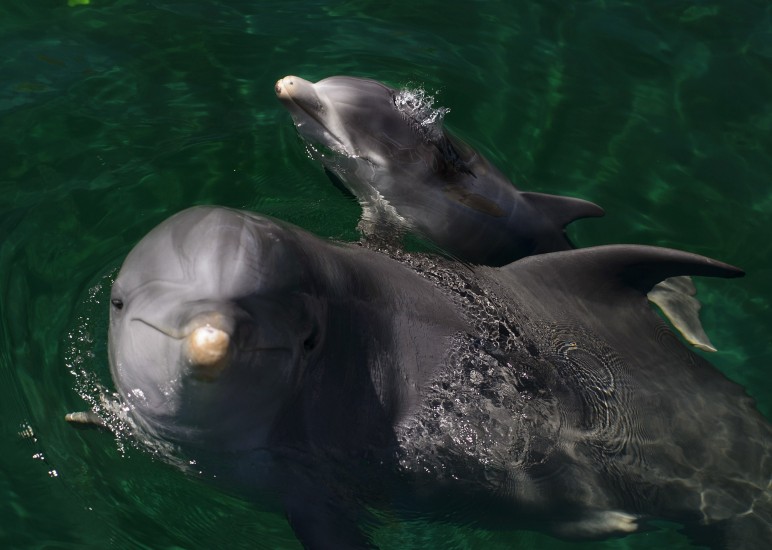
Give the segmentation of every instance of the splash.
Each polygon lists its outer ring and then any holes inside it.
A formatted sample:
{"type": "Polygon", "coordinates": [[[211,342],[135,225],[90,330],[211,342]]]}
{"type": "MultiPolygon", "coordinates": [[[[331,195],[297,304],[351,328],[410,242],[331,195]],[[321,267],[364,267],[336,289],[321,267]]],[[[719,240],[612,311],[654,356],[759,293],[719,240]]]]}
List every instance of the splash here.
{"type": "Polygon", "coordinates": [[[107,315],[108,309],[105,304],[109,301],[110,289],[117,274],[117,267],[100,277],[96,283],[90,287],[78,307],[77,315],[71,329],[65,337],[64,363],[68,371],[75,379],[74,389],[86,405],[86,409],[96,415],[107,430],[113,434],[117,450],[122,456],[126,456],[129,447],[138,448],[166,461],[175,463],[174,457],[176,450],[173,446],[146,436],[129,415],[130,409],[117,392],[110,390],[102,381],[101,373],[105,373],[108,362],[106,357],[107,315]]]}
{"type": "Polygon", "coordinates": [[[443,136],[442,125],[444,118],[451,110],[446,107],[434,107],[435,97],[427,93],[424,89],[420,88],[406,88],[398,91],[394,98],[395,106],[424,136],[428,141],[439,141],[443,136]]]}
{"type": "MultiPolygon", "coordinates": [[[[18,435],[20,438],[28,441],[39,448],[38,443],[38,438],[32,426],[29,422],[25,421],[19,425],[18,435]]],[[[48,477],[55,478],[59,477],[59,473],[49,462],[42,450],[38,450],[32,455],[32,459],[40,461],[48,468],[48,477]]]]}
{"type": "Polygon", "coordinates": [[[101,382],[97,372],[107,362],[99,357],[104,355],[104,346],[100,344],[100,338],[94,335],[107,331],[103,327],[106,308],[102,304],[109,296],[109,291],[117,271],[113,270],[100,278],[98,282],[89,288],[84,300],[79,305],[80,311],[75,320],[73,328],[66,334],[64,358],[66,367],[70,374],[75,377],[75,391],[86,404],[89,410],[98,416],[116,437],[116,445],[120,454],[125,455],[126,448],[125,444],[131,431],[127,413],[121,405],[117,395],[109,391],[101,382]]]}

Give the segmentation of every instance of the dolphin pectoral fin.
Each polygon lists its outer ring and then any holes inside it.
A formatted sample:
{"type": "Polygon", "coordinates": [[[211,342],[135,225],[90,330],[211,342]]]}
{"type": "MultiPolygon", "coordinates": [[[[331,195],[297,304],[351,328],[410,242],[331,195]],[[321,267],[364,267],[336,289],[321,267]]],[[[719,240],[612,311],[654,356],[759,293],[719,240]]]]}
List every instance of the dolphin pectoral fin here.
{"type": "Polygon", "coordinates": [[[65,421],[77,428],[92,428],[107,429],[107,425],[105,423],[98,415],[91,411],[79,411],[66,414],[65,417],[65,421]]]}
{"type": "Polygon", "coordinates": [[[682,276],[667,279],[656,285],[647,295],[649,301],[658,306],[662,312],[672,324],[690,344],[704,351],[715,352],[716,350],[703,328],[699,316],[699,312],[702,304],[694,297],[696,290],[690,277],[682,276]]]}
{"type": "Polygon", "coordinates": [[[611,510],[593,512],[578,520],[557,524],[554,529],[557,534],[564,537],[580,539],[591,539],[634,532],[639,529],[638,517],[624,512],[611,510]]]}
{"type": "Polygon", "coordinates": [[[593,217],[600,217],[605,215],[605,211],[599,206],[591,202],[581,199],[570,197],[553,195],[534,192],[521,192],[520,196],[547,217],[555,222],[558,226],[563,227],[578,219],[593,217]]]}

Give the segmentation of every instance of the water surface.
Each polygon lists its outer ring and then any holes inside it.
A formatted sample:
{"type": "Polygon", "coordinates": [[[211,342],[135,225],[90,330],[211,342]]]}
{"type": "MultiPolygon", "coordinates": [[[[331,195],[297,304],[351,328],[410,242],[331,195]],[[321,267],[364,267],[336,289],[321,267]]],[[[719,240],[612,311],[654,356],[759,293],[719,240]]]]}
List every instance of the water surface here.
{"type": "MultiPolygon", "coordinates": [[[[524,189],[583,197],[605,207],[606,218],[577,222],[570,233],[581,246],[621,242],[665,245],[700,253],[743,267],[749,275],[740,281],[697,280],[706,328],[719,351],[709,359],[756,398],[763,413],[772,418],[772,311],[772,101],[772,6],[764,0],[547,2],[431,1],[418,3],[222,0],[93,0],[87,5],[69,6],[66,0],[6,2],[0,10],[0,271],[0,546],[8,548],[298,548],[282,514],[259,509],[200,483],[104,433],[74,430],[63,422],[65,412],[84,408],[97,383],[110,387],[105,350],[108,287],[123,257],[142,235],[170,214],[195,204],[221,204],[277,216],[328,238],[354,240],[359,207],[330,184],[307,157],[286,114],[274,97],[273,82],[289,73],[314,81],[336,73],[372,77],[396,86],[422,86],[450,110],[445,123],[486,155],[524,189]]],[[[522,530],[483,531],[470,526],[392,520],[376,536],[385,547],[456,548],[691,548],[672,524],[619,540],[571,544],[522,530]]]]}

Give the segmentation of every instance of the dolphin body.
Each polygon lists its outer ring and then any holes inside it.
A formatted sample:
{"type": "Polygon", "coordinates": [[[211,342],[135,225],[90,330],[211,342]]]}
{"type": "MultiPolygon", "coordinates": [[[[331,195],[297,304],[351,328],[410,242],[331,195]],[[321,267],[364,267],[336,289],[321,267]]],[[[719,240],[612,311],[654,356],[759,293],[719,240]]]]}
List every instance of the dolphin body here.
{"type": "Polygon", "coordinates": [[[327,78],[314,84],[294,75],[278,80],[275,89],[277,96],[289,111],[300,134],[309,142],[330,149],[332,156],[316,150],[327,168],[358,198],[365,211],[365,231],[380,232],[387,228],[408,228],[427,238],[453,256],[474,264],[501,265],[529,255],[573,248],[564,233],[565,226],[576,219],[603,216],[603,210],[595,204],[576,198],[520,191],[490,162],[462,141],[443,129],[439,113],[417,99],[406,96],[374,80],[340,76],[327,78]]]}
{"type": "MultiPolygon", "coordinates": [[[[410,230],[426,238],[457,259],[476,264],[500,266],[529,255],[573,249],[565,233],[566,224],[581,218],[603,216],[603,210],[595,204],[575,198],[520,191],[490,161],[442,127],[443,110],[433,108],[430,101],[416,93],[400,92],[374,80],[343,76],[333,76],[314,83],[295,76],[288,76],[275,83],[276,95],[291,115],[299,133],[308,144],[309,152],[324,164],[326,171],[356,196],[363,208],[363,217],[359,227],[367,239],[378,244],[389,236],[410,230]]],[[[649,296],[688,341],[704,351],[716,351],[699,320],[700,303],[694,296],[696,289],[687,277],[657,285],[649,296]]]]}
{"type": "Polygon", "coordinates": [[[681,344],[647,304],[646,293],[663,278],[682,275],[736,277],[743,272],[726,264],[684,252],[637,245],[606,246],[532,256],[499,268],[467,266],[429,255],[394,252],[392,257],[360,246],[329,243],[289,225],[259,215],[218,207],[196,207],[172,216],[145,236],[128,255],[112,288],[109,339],[111,374],[141,441],[164,443],[170,462],[182,457],[223,485],[253,495],[276,494],[298,538],[308,548],[367,547],[376,543],[369,537],[377,522],[367,508],[439,517],[543,530],[569,539],[627,534],[658,518],[682,523],[686,532],[716,548],[765,548],[772,536],[771,429],[743,390],[681,344]]]}

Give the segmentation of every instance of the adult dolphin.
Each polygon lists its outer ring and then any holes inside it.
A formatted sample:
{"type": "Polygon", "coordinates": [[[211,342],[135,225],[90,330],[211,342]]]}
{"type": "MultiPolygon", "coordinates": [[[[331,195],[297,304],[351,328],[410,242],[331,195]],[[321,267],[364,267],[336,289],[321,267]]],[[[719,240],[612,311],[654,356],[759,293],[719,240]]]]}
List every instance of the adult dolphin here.
{"type": "Polygon", "coordinates": [[[221,483],[252,493],[267,489],[277,493],[301,542],[311,548],[367,546],[374,520],[363,509],[393,506],[395,512],[419,510],[465,521],[494,521],[489,510],[498,510],[508,526],[541,529],[566,537],[597,537],[630,532],[657,518],[680,522],[690,534],[717,548],[765,548],[772,535],[770,476],[772,431],[743,390],[681,344],[646,303],[646,292],[661,279],[685,274],[727,277],[742,275],[739,269],[693,254],[645,246],[608,246],[533,256],[500,268],[470,267],[436,257],[398,253],[394,258],[359,246],[329,243],[279,221],[226,208],[198,207],[178,213],[151,231],[128,255],[112,288],[108,353],[112,376],[141,440],[174,444],[168,460],[181,456],[221,483]],[[493,503],[481,518],[473,517],[473,503],[493,503]]]}
{"type": "MultiPolygon", "coordinates": [[[[595,204],[575,198],[520,191],[489,161],[443,127],[444,110],[434,108],[426,97],[414,91],[397,91],[375,80],[333,75],[314,84],[296,76],[288,76],[275,83],[276,95],[291,115],[299,134],[309,143],[309,152],[324,164],[325,168],[359,199],[363,212],[360,228],[367,238],[377,242],[406,229],[425,237],[456,258],[469,263],[500,266],[529,255],[573,249],[565,233],[565,225],[577,219],[603,215],[603,210],[595,204]]],[[[656,286],[649,296],[690,343],[706,351],[716,351],[699,321],[700,303],[694,298],[695,288],[687,277],[656,286]]]]}

